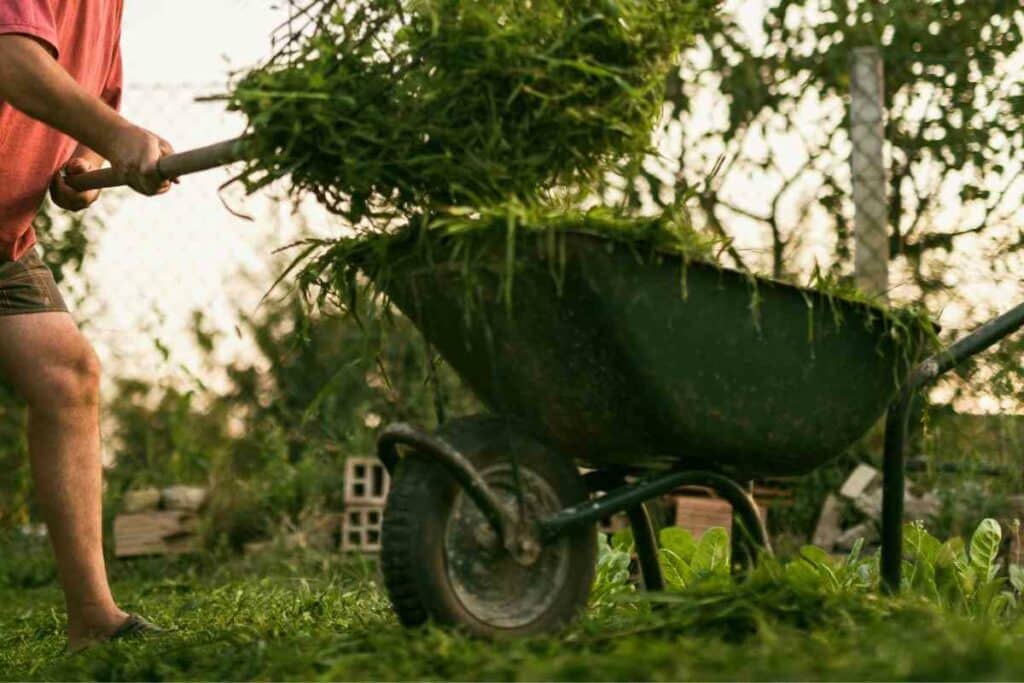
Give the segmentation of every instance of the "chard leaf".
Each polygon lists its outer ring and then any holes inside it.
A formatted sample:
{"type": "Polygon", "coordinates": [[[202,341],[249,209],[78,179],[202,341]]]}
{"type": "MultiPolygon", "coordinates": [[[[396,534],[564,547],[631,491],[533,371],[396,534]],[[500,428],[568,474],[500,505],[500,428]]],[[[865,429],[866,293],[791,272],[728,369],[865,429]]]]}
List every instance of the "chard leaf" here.
{"type": "Polygon", "coordinates": [[[716,574],[728,574],[730,559],[730,542],[729,535],[723,527],[713,527],[705,532],[699,540],[690,566],[696,574],[708,576],[716,574]]]}
{"type": "Polygon", "coordinates": [[[982,521],[972,536],[970,547],[970,563],[975,570],[980,581],[987,581],[992,579],[998,571],[997,558],[1001,542],[1001,527],[996,520],[989,518],[982,521]]]}
{"type": "Polygon", "coordinates": [[[1014,589],[1019,593],[1024,594],[1024,568],[1016,564],[1011,564],[1009,567],[1009,580],[1014,589]]]}
{"type": "Polygon", "coordinates": [[[685,529],[678,527],[666,527],[660,531],[659,537],[660,547],[670,550],[685,563],[690,563],[697,548],[697,544],[690,532],[685,529]]]}

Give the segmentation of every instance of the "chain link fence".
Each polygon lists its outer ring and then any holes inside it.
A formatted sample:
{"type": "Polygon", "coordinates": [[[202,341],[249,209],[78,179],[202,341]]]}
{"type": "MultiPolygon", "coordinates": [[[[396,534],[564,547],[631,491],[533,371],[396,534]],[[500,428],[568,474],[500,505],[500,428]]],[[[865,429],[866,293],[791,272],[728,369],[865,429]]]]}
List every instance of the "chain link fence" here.
{"type": "MultiPolygon", "coordinates": [[[[297,207],[277,199],[273,188],[259,196],[246,197],[239,186],[224,186],[232,176],[229,168],[185,178],[166,195],[149,199],[125,189],[109,190],[92,211],[91,254],[82,272],[67,283],[75,314],[99,352],[109,377],[144,377],[173,382],[198,377],[216,387],[224,365],[252,355],[251,343],[236,332],[240,316],[257,313],[264,296],[288,262],[289,253],[274,253],[300,237],[336,226],[333,219],[312,204],[297,207]],[[197,323],[218,339],[211,356],[197,346],[193,331],[197,323]]],[[[245,122],[216,103],[197,102],[195,98],[223,91],[222,83],[127,87],[122,111],[128,119],[165,137],[179,151],[238,136],[245,122]]],[[[287,282],[275,295],[287,293],[287,282]]]]}

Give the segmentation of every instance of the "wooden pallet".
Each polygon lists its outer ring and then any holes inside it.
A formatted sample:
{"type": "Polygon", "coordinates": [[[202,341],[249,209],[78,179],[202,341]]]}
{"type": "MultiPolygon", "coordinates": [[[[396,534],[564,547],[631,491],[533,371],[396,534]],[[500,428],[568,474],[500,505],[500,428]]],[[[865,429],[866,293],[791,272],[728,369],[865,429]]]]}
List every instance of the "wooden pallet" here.
{"type": "Polygon", "coordinates": [[[114,522],[115,557],[129,557],[151,555],[171,555],[195,552],[199,550],[198,519],[194,514],[182,511],[152,511],[143,513],[118,515],[114,522]]]}

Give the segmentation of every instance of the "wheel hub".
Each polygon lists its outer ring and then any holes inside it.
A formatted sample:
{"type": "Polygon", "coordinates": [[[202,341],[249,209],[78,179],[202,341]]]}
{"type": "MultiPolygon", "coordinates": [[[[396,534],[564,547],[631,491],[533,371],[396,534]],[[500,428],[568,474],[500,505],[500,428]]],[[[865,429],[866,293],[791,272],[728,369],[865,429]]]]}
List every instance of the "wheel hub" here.
{"type": "Polygon", "coordinates": [[[539,519],[557,512],[561,507],[557,494],[538,474],[519,466],[518,479],[523,491],[517,496],[514,475],[509,465],[491,467],[481,474],[518,521],[513,530],[514,535],[506,546],[474,503],[461,492],[457,493],[446,529],[445,545],[448,573],[456,596],[475,617],[497,627],[515,628],[529,623],[543,614],[568,579],[569,554],[567,541],[560,539],[543,546],[532,534],[533,525],[539,519]]]}

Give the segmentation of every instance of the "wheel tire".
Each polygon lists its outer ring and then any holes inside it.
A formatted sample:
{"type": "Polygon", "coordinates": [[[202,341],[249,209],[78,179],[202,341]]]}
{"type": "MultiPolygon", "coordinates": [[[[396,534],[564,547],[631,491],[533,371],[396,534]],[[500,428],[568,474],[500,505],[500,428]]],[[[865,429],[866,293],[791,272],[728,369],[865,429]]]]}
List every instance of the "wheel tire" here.
{"type": "MultiPolygon", "coordinates": [[[[383,518],[381,564],[387,591],[401,623],[415,627],[429,621],[462,629],[474,635],[490,638],[512,637],[553,631],[570,622],[587,603],[597,561],[596,530],[592,524],[575,530],[544,548],[539,560],[529,567],[517,566],[504,550],[475,545],[477,537],[471,530],[484,526],[479,512],[443,467],[425,457],[410,452],[398,468],[383,518]]],[[[438,434],[468,458],[497,492],[510,502],[515,500],[508,485],[510,454],[515,452],[527,508],[532,515],[549,514],[589,499],[583,480],[571,462],[534,439],[509,428],[503,420],[482,416],[451,421],[438,434]]]]}

